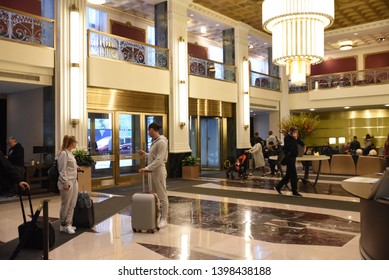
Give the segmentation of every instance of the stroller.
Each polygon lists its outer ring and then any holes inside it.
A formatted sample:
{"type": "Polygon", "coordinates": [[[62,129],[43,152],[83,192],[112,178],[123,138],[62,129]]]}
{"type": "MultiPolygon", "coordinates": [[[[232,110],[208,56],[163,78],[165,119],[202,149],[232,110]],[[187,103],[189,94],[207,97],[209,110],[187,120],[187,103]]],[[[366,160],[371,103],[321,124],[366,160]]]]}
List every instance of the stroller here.
{"type": "Polygon", "coordinates": [[[236,157],[235,163],[228,168],[226,172],[226,176],[228,179],[231,175],[231,179],[235,179],[234,172],[238,173],[239,178],[242,180],[249,178],[247,172],[249,168],[249,159],[251,156],[251,154],[245,152],[237,158],[236,157]]]}

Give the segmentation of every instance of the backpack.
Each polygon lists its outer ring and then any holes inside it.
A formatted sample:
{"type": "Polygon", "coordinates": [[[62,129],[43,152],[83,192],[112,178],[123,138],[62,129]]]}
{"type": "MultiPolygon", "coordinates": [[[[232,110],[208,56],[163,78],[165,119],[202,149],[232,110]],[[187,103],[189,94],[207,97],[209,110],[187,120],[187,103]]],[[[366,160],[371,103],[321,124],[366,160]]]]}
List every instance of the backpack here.
{"type": "Polygon", "coordinates": [[[57,184],[59,177],[58,163],[56,159],[53,164],[48,170],[47,172],[51,182],[52,190],[53,192],[58,193],[59,193],[58,187],[57,184]]]}

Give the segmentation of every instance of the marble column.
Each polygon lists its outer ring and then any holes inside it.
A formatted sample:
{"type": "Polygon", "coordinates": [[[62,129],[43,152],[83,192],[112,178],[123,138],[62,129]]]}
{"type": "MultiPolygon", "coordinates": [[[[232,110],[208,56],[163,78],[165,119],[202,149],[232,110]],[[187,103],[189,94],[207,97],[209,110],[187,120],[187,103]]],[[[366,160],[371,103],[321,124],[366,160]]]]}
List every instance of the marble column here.
{"type": "Polygon", "coordinates": [[[272,55],[272,47],[268,48],[268,71],[269,75],[277,77],[279,77],[279,66],[274,64],[273,62],[272,55]]]}
{"type": "Polygon", "coordinates": [[[244,122],[245,114],[250,114],[250,108],[244,108],[244,95],[247,94],[250,96],[250,86],[248,93],[244,93],[243,80],[243,64],[244,58],[248,59],[248,37],[249,31],[251,27],[244,23],[239,22],[235,28],[235,36],[234,34],[235,42],[235,65],[237,70],[238,96],[238,101],[236,107],[236,113],[237,145],[238,155],[241,149],[244,150],[251,147],[250,142],[250,127],[244,127],[244,122]]]}
{"type": "Polygon", "coordinates": [[[189,91],[188,84],[189,80],[188,73],[187,44],[187,9],[192,0],[168,0],[168,46],[170,50],[170,56],[171,66],[170,70],[171,90],[169,98],[169,177],[176,177],[181,175],[181,161],[183,157],[191,152],[189,144],[189,135],[188,101],[189,91]],[[179,40],[185,41],[184,50],[185,58],[179,58],[179,40]],[[185,124],[181,123],[181,114],[183,114],[186,120],[185,124]],[[188,95],[182,94],[182,91],[186,91],[188,95]]]}
{"type": "Polygon", "coordinates": [[[87,64],[86,57],[87,39],[85,23],[86,11],[86,1],[82,0],[56,0],[56,21],[62,23],[57,25],[56,36],[55,85],[55,140],[56,152],[60,148],[62,141],[64,135],[74,135],[78,141],[78,148],[87,148],[87,133],[86,88],[87,87],[86,72],[87,64]],[[71,123],[71,93],[70,64],[70,10],[73,5],[78,9],[80,18],[79,23],[80,35],[78,48],[80,59],[79,68],[80,72],[78,89],[79,95],[79,100],[78,104],[80,112],[79,124],[73,127],[71,123]]]}

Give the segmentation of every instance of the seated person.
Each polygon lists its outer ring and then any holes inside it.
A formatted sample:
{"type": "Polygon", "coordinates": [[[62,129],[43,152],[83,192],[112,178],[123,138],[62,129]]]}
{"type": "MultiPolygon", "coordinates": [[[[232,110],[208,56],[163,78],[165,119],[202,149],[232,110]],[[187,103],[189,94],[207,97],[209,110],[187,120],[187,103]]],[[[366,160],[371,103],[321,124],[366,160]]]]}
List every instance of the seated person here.
{"type": "Polygon", "coordinates": [[[231,178],[234,179],[233,171],[238,173],[240,177],[246,172],[245,167],[245,162],[248,161],[247,157],[244,153],[237,158],[236,159],[234,165],[231,166],[227,169],[226,174],[227,179],[231,174],[231,178]]]}
{"type": "MultiPolygon", "coordinates": [[[[278,160],[270,160],[270,157],[268,161],[268,162],[270,166],[271,173],[269,174],[272,176],[274,176],[280,172],[282,167],[280,163],[278,163],[278,160]],[[277,166],[277,171],[276,169],[277,166]]],[[[269,147],[269,157],[272,156],[278,156],[279,152],[279,150],[277,146],[271,141],[268,143],[269,147]]]]}
{"type": "Polygon", "coordinates": [[[11,165],[2,152],[0,150],[0,178],[1,178],[0,182],[3,183],[5,181],[9,181],[11,184],[12,188],[10,190],[8,187],[8,183],[3,189],[4,185],[2,184],[0,186],[0,192],[1,192],[6,196],[10,197],[16,195],[16,191],[13,187],[14,184],[18,184],[22,189],[29,188],[29,184],[23,181],[23,177],[19,170],[15,167],[11,165]]]}

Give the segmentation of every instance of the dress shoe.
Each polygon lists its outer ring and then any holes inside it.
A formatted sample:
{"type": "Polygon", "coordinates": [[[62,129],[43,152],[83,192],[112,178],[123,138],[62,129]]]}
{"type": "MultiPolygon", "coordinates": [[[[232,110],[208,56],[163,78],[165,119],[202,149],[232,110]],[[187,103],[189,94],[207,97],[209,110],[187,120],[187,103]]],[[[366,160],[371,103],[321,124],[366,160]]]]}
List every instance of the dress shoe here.
{"type": "Polygon", "coordinates": [[[302,197],[302,195],[300,193],[296,192],[295,191],[292,195],[295,197],[302,197]]]}
{"type": "Polygon", "coordinates": [[[282,195],[282,193],[280,189],[276,187],[274,187],[274,191],[275,190],[280,194],[282,195]]]}

